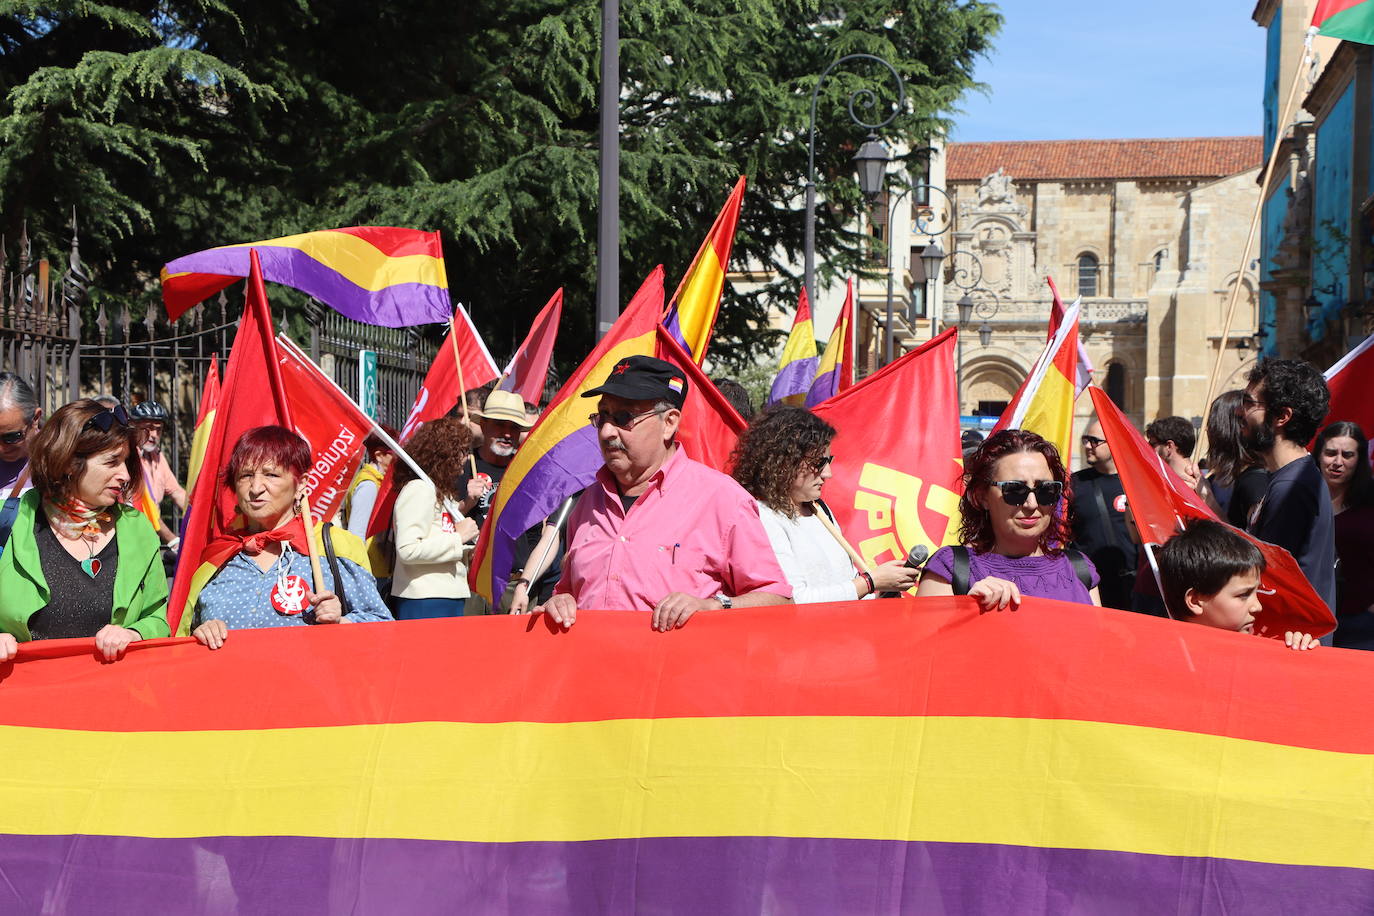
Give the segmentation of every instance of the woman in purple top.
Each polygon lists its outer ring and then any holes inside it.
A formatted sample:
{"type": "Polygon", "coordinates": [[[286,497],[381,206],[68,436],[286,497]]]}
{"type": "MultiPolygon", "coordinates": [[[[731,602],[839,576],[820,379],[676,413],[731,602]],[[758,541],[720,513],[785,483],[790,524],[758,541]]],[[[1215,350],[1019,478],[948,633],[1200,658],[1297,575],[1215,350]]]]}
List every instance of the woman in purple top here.
{"type": "MultiPolygon", "coordinates": [[[[1071,539],[1066,507],[1070,497],[1068,476],[1055,446],[1033,432],[1013,429],[994,433],[965,461],[964,492],[960,502],[961,519],[960,542],[967,550],[969,595],[976,598],[984,611],[1018,606],[1023,595],[1099,605],[1097,574],[1090,561],[1078,554],[1076,558],[1089,582],[1085,585],[1064,546],[1071,539]]],[[[954,594],[956,549],[944,546],[928,561],[916,596],[945,596],[954,594]]]]}

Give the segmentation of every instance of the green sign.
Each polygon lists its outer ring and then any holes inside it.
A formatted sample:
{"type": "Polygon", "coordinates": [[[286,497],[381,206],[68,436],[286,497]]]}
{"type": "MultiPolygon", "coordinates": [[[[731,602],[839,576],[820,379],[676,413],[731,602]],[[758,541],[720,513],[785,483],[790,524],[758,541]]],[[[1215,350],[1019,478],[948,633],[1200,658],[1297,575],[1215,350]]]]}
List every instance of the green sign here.
{"type": "Polygon", "coordinates": [[[358,363],[359,371],[358,404],[370,419],[377,420],[379,411],[378,382],[378,361],[376,352],[369,350],[360,350],[358,363]]]}

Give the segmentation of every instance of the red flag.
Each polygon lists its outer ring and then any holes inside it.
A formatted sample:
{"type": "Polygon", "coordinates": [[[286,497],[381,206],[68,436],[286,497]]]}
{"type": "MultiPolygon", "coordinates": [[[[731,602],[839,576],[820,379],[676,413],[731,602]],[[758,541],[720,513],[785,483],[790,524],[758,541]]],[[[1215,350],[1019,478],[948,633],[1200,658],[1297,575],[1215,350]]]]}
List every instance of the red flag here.
{"type": "Polygon", "coordinates": [[[688,382],[688,391],[677,436],[688,456],[727,474],[729,458],[739,436],[748,425],[667,329],[658,325],[655,357],[672,363],[682,369],[688,382]]]}
{"type": "Polygon", "coordinates": [[[503,390],[519,393],[527,404],[540,405],[546,384],[548,369],[560,322],[563,302],[563,289],[559,288],[536,317],[525,339],[505,370],[499,387],[503,390]]]}
{"type": "Polygon", "coordinates": [[[1339,421],[1349,421],[1357,423],[1367,436],[1374,435],[1374,399],[1369,395],[1374,388],[1374,335],[1371,335],[1325,372],[1325,376],[1330,394],[1329,411],[1322,426],[1339,421]]]}
{"type": "Polygon", "coordinates": [[[295,430],[311,444],[312,466],[306,480],[313,517],[320,520],[331,520],[340,507],[363,456],[363,444],[374,423],[354,402],[289,339],[279,335],[277,339],[282,378],[297,426],[295,430]]]}
{"type": "MultiPolygon", "coordinates": [[[[1093,366],[1080,335],[1077,344],[1077,365],[1074,379],[1076,396],[1082,392],[1091,382],[1093,366]]],[[[1047,276],[1046,280],[1052,294],[1052,304],[1047,336],[1047,340],[1052,340],[1063,320],[1066,310],[1052,277],[1047,276]]]]}
{"type": "MultiPolygon", "coordinates": [[[[1091,398],[1116,464],[1129,507],[1144,543],[1159,546],[1179,531],[1186,518],[1218,519],[1199,494],[1167,465],[1101,389],[1090,385],[1091,398]]],[[[1282,640],[1286,631],[1298,631],[1320,637],[1334,630],[1337,621],[1313,588],[1290,553],[1283,548],[1263,542],[1238,529],[1234,529],[1261,549],[1267,565],[1261,588],[1262,610],[1255,616],[1254,633],[1282,640]]]]}
{"type": "Polygon", "coordinates": [[[193,490],[168,607],[168,622],[174,635],[184,615],[189,619],[195,595],[218,568],[203,562],[206,548],[234,517],[237,504],[233,492],[223,486],[219,470],[225,466],[235,444],[244,432],[254,427],[273,424],[294,428],[282,380],[270,313],[256,250],[250,252],[250,273],[247,281],[245,308],[228,362],[220,397],[208,439],[203,466],[205,471],[198,476],[193,490]]]}
{"type": "Polygon", "coordinates": [[[457,349],[462,362],[462,385],[465,390],[472,390],[500,377],[500,373],[461,303],[456,308],[449,333],[439,349],[402,429],[400,438],[404,442],[421,423],[444,416],[456,405],[462,396],[458,368],[455,362],[453,338],[456,332],[457,349]]]}
{"type": "Polygon", "coordinates": [[[826,483],[824,496],[846,536],[870,565],[903,558],[919,543],[931,550],[948,542],[957,530],[962,470],[958,412],[954,378],[955,329],[950,329],[850,388],[814,407],[812,412],[838,429],[833,445],[833,477],[826,483]]]}

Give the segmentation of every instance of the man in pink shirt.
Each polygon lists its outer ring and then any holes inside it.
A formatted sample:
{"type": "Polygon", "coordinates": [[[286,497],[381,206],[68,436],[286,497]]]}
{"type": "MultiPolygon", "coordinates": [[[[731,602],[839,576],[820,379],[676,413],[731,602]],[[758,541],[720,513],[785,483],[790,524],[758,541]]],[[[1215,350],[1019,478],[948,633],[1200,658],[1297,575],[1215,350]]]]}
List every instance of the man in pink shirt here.
{"type": "MultiPolygon", "coordinates": [[[[135,405],[130,412],[134,425],[140,436],[140,457],[143,468],[143,476],[154,504],[160,506],[164,496],[170,496],[179,509],[185,512],[188,502],[186,491],[177,480],[161,450],[161,439],[169,419],[167,411],[161,404],[149,399],[135,405]]],[[[160,539],[174,551],[179,545],[179,537],[163,522],[159,531],[160,539]]]]}
{"type": "Polygon", "coordinates": [[[620,360],[605,383],[582,397],[599,396],[598,411],[591,418],[605,463],[595,480],[582,494],[568,519],[568,549],[561,578],[551,599],[539,608],[565,628],[574,624],[578,607],[651,610],[653,628],[663,632],[683,625],[696,611],[787,603],[793,594],[760,521],[755,501],[731,478],[689,458],[674,440],[687,390],[685,375],[672,364],[642,355],[620,360]]]}

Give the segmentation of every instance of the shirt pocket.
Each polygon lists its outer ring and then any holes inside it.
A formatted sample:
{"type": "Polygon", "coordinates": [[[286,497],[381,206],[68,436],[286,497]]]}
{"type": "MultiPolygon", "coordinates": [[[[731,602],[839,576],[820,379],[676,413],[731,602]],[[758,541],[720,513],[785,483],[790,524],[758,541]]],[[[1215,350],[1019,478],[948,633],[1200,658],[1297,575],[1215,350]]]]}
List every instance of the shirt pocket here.
{"type": "Polygon", "coordinates": [[[681,592],[703,598],[714,596],[719,590],[718,579],[714,572],[714,565],[704,551],[677,543],[667,543],[651,538],[631,540],[627,546],[627,556],[633,576],[642,580],[646,598],[656,601],[672,592],[681,592]]]}

